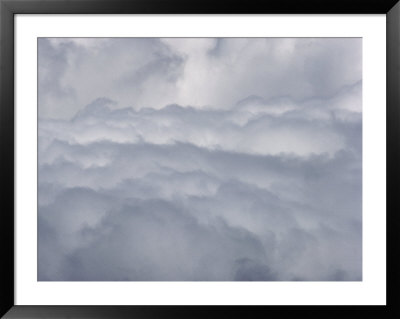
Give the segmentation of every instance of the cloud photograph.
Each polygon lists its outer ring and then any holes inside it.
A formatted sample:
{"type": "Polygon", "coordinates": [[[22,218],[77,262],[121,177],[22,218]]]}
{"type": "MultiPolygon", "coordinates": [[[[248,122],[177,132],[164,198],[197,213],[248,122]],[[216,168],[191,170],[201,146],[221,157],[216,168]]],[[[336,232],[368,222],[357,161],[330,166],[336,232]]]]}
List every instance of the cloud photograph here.
{"type": "Polygon", "coordinates": [[[38,38],[38,281],[362,281],[362,38],[38,38]]]}

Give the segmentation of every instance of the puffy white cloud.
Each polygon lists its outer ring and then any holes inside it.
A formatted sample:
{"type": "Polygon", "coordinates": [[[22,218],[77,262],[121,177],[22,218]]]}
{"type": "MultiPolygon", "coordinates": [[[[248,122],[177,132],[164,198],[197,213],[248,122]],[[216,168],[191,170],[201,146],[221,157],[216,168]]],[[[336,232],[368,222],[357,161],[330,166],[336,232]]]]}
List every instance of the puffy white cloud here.
{"type": "Polygon", "coordinates": [[[118,102],[119,107],[131,107],[138,109],[145,107],[162,108],[166,105],[175,103],[184,106],[222,108],[229,109],[238,101],[252,95],[257,95],[267,100],[279,96],[287,96],[297,101],[315,97],[324,98],[335,95],[345,86],[351,86],[362,78],[361,47],[361,39],[351,38],[236,38],[203,39],[199,38],[191,39],[181,38],[161,39],[155,38],[65,39],[51,39],[41,38],[39,42],[39,91],[40,113],[41,117],[62,118],[70,118],[81,108],[102,95],[118,102]]]}
{"type": "Polygon", "coordinates": [[[39,105],[39,253],[39,280],[361,280],[362,198],[362,138],[360,39],[117,39],[42,39],[40,43],[39,77],[41,81],[39,105]],[[73,109],[61,111],[70,102],[73,109]],[[136,83],[132,91],[126,89],[136,83]]]}

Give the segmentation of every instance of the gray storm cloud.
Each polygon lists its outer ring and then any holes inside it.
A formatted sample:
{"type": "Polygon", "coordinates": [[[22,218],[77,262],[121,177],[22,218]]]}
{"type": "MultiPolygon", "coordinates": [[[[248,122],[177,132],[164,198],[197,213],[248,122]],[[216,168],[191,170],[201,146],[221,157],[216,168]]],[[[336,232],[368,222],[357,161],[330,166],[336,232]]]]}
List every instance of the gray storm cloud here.
{"type": "Polygon", "coordinates": [[[326,38],[210,39],[126,39],[43,39],[39,40],[38,280],[187,281],[245,281],[298,280],[321,281],[362,279],[362,110],[361,39],[326,38]]]}

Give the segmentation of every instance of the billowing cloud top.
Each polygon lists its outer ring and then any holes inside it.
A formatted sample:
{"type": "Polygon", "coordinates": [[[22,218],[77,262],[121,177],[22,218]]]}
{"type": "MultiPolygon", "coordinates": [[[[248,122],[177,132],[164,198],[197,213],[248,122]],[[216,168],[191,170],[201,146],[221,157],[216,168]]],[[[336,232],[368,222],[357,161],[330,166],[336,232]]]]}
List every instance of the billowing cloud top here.
{"type": "Polygon", "coordinates": [[[40,38],[39,43],[39,145],[38,280],[182,281],[281,280],[361,280],[362,276],[362,191],[362,84],[361,39],[345,38],[205,38],[122,38],[104,39],[40,38]]]}

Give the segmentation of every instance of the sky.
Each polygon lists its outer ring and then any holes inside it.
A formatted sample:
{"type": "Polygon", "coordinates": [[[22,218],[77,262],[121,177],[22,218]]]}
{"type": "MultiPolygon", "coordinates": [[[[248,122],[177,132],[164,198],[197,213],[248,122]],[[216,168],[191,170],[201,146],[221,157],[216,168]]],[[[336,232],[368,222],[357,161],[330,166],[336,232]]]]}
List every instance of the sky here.
{"type": "Polygon", "coordinates": [[[362,281],[362,39],[353,38],[39,38],[38,43],[38,280],[48,281],[362,281]]]}

